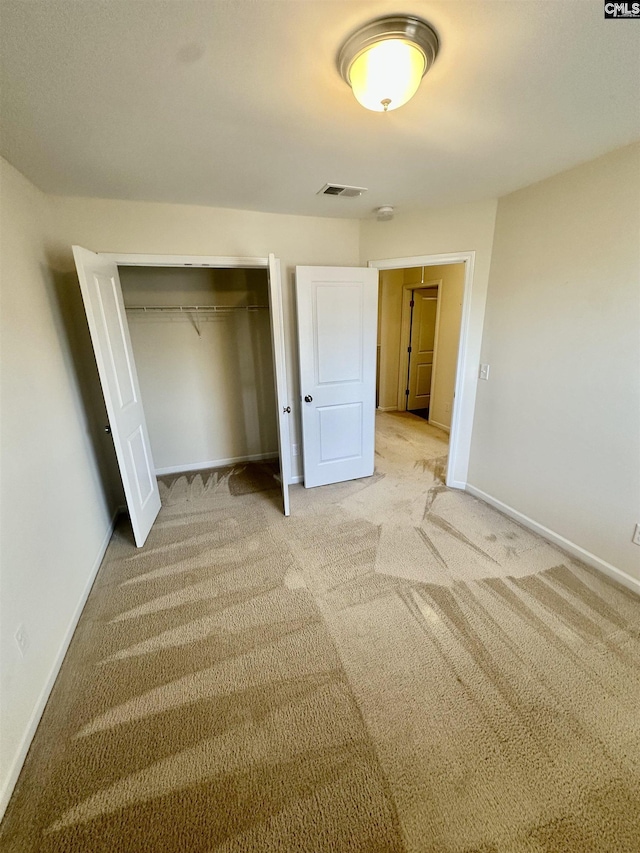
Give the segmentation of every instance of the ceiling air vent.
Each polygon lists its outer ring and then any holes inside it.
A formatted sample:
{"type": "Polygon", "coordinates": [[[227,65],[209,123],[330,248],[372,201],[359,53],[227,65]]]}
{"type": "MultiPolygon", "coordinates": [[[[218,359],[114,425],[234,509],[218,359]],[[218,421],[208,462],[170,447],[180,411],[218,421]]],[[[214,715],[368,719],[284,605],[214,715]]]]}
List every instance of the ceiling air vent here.
{"type": "Polygon", "coordinates": [[[338,196],[346,198],[353,198],[361,196],[368,189],[361,187],[350,186],[327,183],[319,190],[317,194],[322,194],[332,196],[338,196]]]}

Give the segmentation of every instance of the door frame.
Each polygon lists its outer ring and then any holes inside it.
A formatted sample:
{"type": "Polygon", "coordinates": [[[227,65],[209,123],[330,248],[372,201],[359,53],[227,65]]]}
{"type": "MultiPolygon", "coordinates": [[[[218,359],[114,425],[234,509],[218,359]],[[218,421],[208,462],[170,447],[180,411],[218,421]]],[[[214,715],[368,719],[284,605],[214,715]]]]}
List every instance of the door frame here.
{"type": "Polygon", "coordinates": [[[148,254],[99,252],[100,255],[112,261],[119,266],[148,266],[171,267],[252,268],[268,268],[268,257],[235,257],[213,256],[148,254]]]}
{"type": "Polygon", "coordinates": [[[410,359],[408,349],[410,344],[412,328],[411,299],[409,294],[424,288],[437,287],[437,305],[435,326],[434,349],[430,395],[432,398],[435,385],[435,374],[438,338],[438,330],[440,318],[440,292],[442,285],[442,278],[420,284],[413,284],[403,285],[402,291],[402,306],[400,340],[400,352],[398,386],[398,411],[407,411],[407,397],[406,392],[410,359]]]}
{"type": "Polygon", "coordinates": [[[475,251],[372,260],[368,261],[369,266],[383,270],[465,263],[464,290],[457,366],[447,468],[446,483],[450,488],[465,489],[467,483],[478,374],[484,318],[484,305],[472,315],[472,297],[474,277],[475,251]]]}
{"type": "MultiPolygon", "coordinates": [[[[222,268],[261,269],[270,270],[269,257],[241,257],[193,255],[124,253],[98,252],[102,256],[113,262],[118,266],[143,266],[147,267],[222,268]]],[[[291,445],[288,421],[281,437],[283,450],[291,455],[291,445]]],[[[282,281],[280,276],[275,284],[280,301],[279,306],[269,304],[272,324],[274,309],[282,310],[282,281]]],[[[280,327],[276,316],[281,348],[281,356],[285,357],[284,329],[280,327]]],[[[289,394],[286,370],[279,380],[284,384],[288,403],[289,394]]],[[[288,482],[283,484],[287,490],[294,479],[289,472],[288,482]]],[[[288,515],[288,498],[284,496],[285,514],[288,515]]],[[[281,428],[280,414],[278,411],[278,432],[281,428]]],[[[285,469],[280,458],[281,472],[285,469]]],[[[291,462],[285,470],[291,471],[291,462]]]]}

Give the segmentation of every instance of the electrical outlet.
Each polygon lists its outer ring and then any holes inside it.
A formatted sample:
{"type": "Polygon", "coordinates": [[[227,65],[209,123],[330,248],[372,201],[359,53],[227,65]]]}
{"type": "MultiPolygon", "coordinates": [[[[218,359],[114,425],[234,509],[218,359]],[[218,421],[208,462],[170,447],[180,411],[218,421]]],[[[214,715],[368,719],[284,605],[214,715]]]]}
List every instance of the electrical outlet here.
{"type": "Polygon", "coordinates": [[[293,444],[292,447],[292,454],[295,458],[296,457],[299,455],[299,448],[297,444],[293,444]]]}
{"type": "Polygon", "coordinates": [[[635,527],[634,533],[632,538],[632,542],[637,545],[640,545],[640,523],[638,523],[635,527]]]}
{"type": "Polygon", "coordinates": [[[22,657],[25,656],[30,644],[29,636],[24,625],[22,623],[15,632],[15,640],[22,657]]]}
{"type": "Polygon", "coordinates": [[[490,366],[489,364],[480,364],[479,375],[480,380],[488,380],[489,376],[490,366]]]}
{"type": "Polygon", "coordinates": [[[448,401],[446,404],[445,402],[444,409],[445,413],[448,414],[451,412],[451,405],[448,401]]]}

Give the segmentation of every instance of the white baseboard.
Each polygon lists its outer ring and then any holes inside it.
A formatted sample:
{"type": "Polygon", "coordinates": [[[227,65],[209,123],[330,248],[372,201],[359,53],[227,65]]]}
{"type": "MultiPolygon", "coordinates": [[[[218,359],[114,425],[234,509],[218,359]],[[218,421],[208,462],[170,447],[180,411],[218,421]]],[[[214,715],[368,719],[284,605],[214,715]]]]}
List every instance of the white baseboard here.
{"type": "Polygon", "coordinates": [[[261,461],[265,461],[279,458],[277,452],[271,452],[267,453],[224,458],[193,463],[186,463],[181,465],[158,468],[155,471],[157,476],[179,473],[183,473],[213,468],[217,468],[244,462],[261,461]]]}
{"type": "Polygon", "coordinates": [[[398,411],[398,406],[396,405],[397,406],[383,407],[379,406],[377,407],[377,411],[384,412],[391,412],[398,411]]]}
{"type": "Polygon", "coordinates": [[[429,425],[433,426],[446,432],[446,433],[450,433],[450,427],[430,419],[431,420],[428,420],[429,425]]]}
{"type": "Polygon", "coordinates": [[[303,475],[292,475],[289,482],[290,485],[302,483],[304,479],[303,475]]]}
{"type": "Polygon", "coordinates": [[[470,484],[466,484],[466,492],[484,501],[561,548],[573,556],[631,590],[640,594],[640,581],[559,534],[530,518],[517,510],[470,484]]]}
{"type": "Polygon", "coordinates": [[[14,759],[6,779],[0,792],[0,821],[3,816],[9,802],[37,728],[67,652],[69,646],[113,533],[117,516],[120,511],[119,507],[114,513],[97,553],[84,588],[70,621],[46,681],[38,697],[25,730],[19,750],[14,759]]]}
{"type": "Polygon", "coordinates": [[[447,487],[449,488],[462,490],[466,490],[467,484],[463,481],[458,481],[454,480],[446,483],[447,487]]]}

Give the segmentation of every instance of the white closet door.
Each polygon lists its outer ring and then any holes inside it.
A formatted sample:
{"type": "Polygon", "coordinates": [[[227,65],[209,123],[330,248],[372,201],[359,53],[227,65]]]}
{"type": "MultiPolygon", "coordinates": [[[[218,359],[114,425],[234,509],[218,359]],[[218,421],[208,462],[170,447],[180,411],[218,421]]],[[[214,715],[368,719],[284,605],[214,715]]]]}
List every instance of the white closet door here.
{"type": "Polygon", "coordinates": [[[302,408],[304,487],[313,487],[372,475],[374,470],[376,342],[377,334],[378,270],[370,268],[296,267],[296,277],[302,408]]]}
{"type": "Polygon", "coordinates": [[[114,262],[81,247],[73,246],[73,252],[111,430],[136,544],[140,548],[144,543],[159,511],[161,504],[133,355],[117,266],[114,262]]]}
{"type": "Polygon", "coordinates": [[[269,258],[269,291],[272,345],[276,399],[281,484],[283,498],[284,516],[290,516],[289,495],[289,485],[291,477],[291,463],[290,432],[289,421],[291,410],[288,398],[285,353],[283,312],[282,307],[280,262],[270,253],[269,258]]]}

